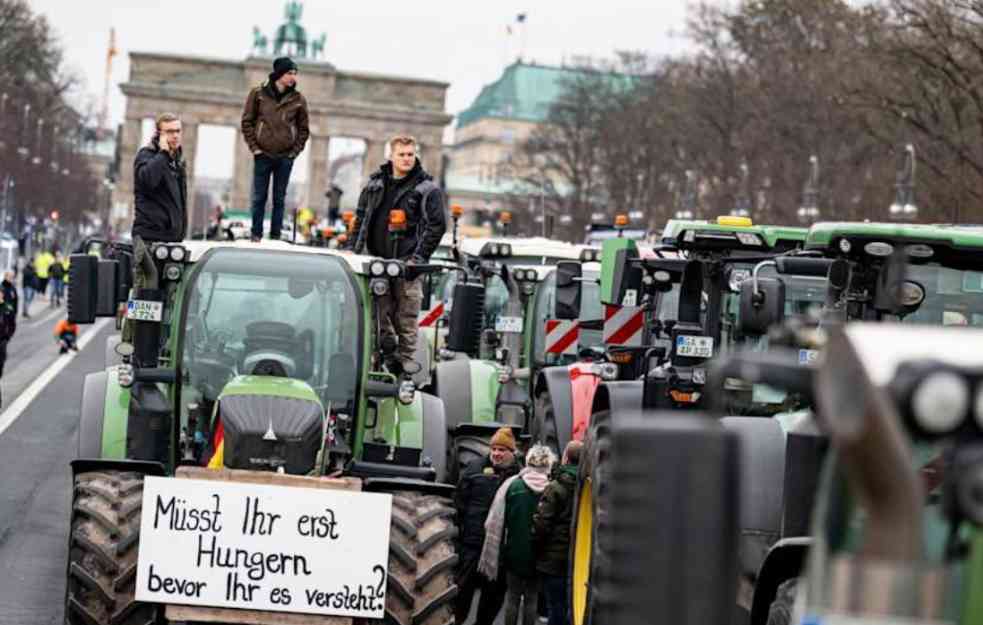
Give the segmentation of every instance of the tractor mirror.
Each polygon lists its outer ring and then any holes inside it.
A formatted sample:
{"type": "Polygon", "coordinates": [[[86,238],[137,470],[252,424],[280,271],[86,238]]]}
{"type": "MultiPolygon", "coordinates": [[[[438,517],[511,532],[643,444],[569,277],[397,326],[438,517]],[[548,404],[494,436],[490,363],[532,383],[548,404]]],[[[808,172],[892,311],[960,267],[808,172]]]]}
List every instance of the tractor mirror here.
{"type": "Polygon", "coordinates": [[[635,306],[639,304],[640,300],[639,294],[642,286],[643,274],[641,267],[630,262],[639,256],[636,248],[619,249],[615,254],[614,266],[612,278],[612,289],[613,301],[608,303],[626,306],[635,306]]]}
{"type": "Polygon", "coordinates": [[[554,310],[554,318],[561,319],[577,319],[580,315],[582,288],[582,268],[580,262],[562,261],[556,265],[556,290],[554,310]]]}
{"type": "Polygon", "coordinates": [[[758,336],[766,334],[770,326],[780,323],[784,320],[785,304],[785,283],[778,279],[759,278],[755,280],[747,280],[741,284],[738,327],[740,333],[746,336],[758,336]]]}
{"type": "Polygon", "coordinates": [[[83,253],[71,255],[69,273],[68,318],[71,323],[90,324],[95,321],[97,309],[98,279],[98,267],[99,259],[95,256],[83,253]]]}
{"type": "Polygon", "coordinates": [[[453,306],[450,313],[449,328],[447,338],[447,348],[455,352],[465,353],[473,358],[477,358],[479,354],[484,315],[485,287],[479,283],[466,282],[457,284],[454,289],[453,298],[453,306]]]}
{"type": "Polygon", "coordinates": [[[118,295],[120,288],[119,263],[115,260],[97,260],[97,273],[98,283],[96,305],[96,317],[113,317],[117,314],[118,295]]]}
{"type": "Polygon", "coordinates": [[[902,249],[897,249],[887,258],[886,262],[882,265],[878,274],[874,299],[874,308],[880,311],[895,314],[902,314],[910,312],[920,306],[921,300],[920,298],[914,306],[906,305],[904,294],[905,290],[906,256],[902,249]]]}

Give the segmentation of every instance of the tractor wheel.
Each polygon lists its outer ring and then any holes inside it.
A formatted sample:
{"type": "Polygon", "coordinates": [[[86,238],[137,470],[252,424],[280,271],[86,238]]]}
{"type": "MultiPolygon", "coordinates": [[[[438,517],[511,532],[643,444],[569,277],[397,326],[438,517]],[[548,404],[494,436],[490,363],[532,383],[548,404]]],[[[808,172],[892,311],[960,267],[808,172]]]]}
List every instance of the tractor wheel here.
{"type": "Polygon", "coordinates": [[[458,479],[465,468],[475,459],[488,457],[490,450],[490,438],[467,435],[455,437],[452,447],[452,456],[448,463],[449,483],[456,484],[458,479]]]}
{"type": "Polygon", "coordinates": [[[409,491],[393,493],[385,622],[390,625],[445,625],[453,622],[453,601],[457,594],[454,573],[458,560],[453,544],[458,532],[454,522],[455,513],[452,503],[448,498],[409,491]]]}
{"type": "Polygon", "coordinates": [[[101,471],[76,475],[70,533],[70,547],[65,612],[65,625],[143,625],[162,621],[156,605],[136,602],[134,598],[144,475],[135,472],[101,471]]]}
{"type": "Polygon", "coordinates": [[[602,411],[592,415],[590,428],[585,437],[578,474],[578,483],[573,509],[570,555],[570,602],[573,625],[595,625],[594,616],[599,593],[598,584],[598,571],[610,564],[610,547],[603,542],[609,532],[600,532],[609,521],[607,497],[610,486],[606,481],[611,440],[611,411],[602,411]]]}
{"type": "Polygon", "coordinates": [[[547,390],[537,395],[535,399],[534,418],[532,431],[533,441],[548,446],[559,458],[562,452],[559,443],[555,413],[551,397],[547,390]]]}
{"type": "Polygon", "coordinates": [[[792,622],[792,616],[798,583],[798,578],[792,578],[781,583],[777,588],[775,598],[770,605],[767,620],[767,625],[790,625],[792,622]]]}

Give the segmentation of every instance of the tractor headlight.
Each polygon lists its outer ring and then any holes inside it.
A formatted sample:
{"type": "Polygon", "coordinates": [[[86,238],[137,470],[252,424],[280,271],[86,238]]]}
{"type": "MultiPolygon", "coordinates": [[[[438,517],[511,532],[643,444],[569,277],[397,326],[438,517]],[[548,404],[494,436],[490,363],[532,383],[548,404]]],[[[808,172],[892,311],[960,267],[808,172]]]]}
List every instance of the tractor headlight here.
{"type": "Polygon", "coordinates": [[[134,370],[131,364],[121,364],[117,366],[117,373],[120,386],[127,388],[131,387],[134,382],[134,370]]]}
{"type": "Polygon", "coordinates": [[[917,385],[911,396],[911,413],[916,425],[927,433],[938,435],[949,433],[959,427],[966,415],[970,401],[970,389],[968,383],[960,376],[950,371],[941,371],[929,374],[917,385]]]}
{"type": "Polygon", "coordinates": [[[370,264],[369,269],[371,276],[380,276],[384,275],[386,271],[386,267],[384,262],[380,261],[375,261],[370,264]]]}
{"type": "Polygon", "coordinates": [[[169,252],[168,248],[163,245],[157,247],[154,253],[156,258],[159,260],[165,260],[168,258],[169,252]]]}
{"type": "Polygon", "coordinates": [[[694,384],[705,385],[706,383],[706,369],[702,368],[694,368],[692,372],[692,380],[694,384]]]}
{"type": "Polygon", "coordinates": [[[441,348],[438,352],[438,357],[439,355],[440,360],[453,360],[457,354],[453,351],[446,348],[441,348]]]}
{"type": "Polygon", "coordinates": [[[383,278],[374,278],[370,280],[370,288],[373,294],[378,297],[386,295],[389,290],[389,285],[387,280],[383,278]]]}
{"type": "Polygon", "coordinates": [[[617,379],[619,370],[618,365],[615,363],[606,362],[596,364],[591,367],[592,372],[603,380],[608,381],[612,381],[617,379]]]}
{"type": "Polygon", "coordinates": [[[489,252],[491,256],[498,256],[500,247],[496,244],[491,244],[489,247],[489,252]]]}
{"type": "Polygon", "coordinates": [[[504,257],[511,257],[512,253],[511,246],[508,244],[501,244],[499,247],[499,254],[504,257]]]}
{"type": "Polygon", "coordinates": [[[170,281],[176,281],[180,279],[181,275],[181,266],[173,264],[169,264],[165,267],[164,274],[165,278],[170,281]]]}
{"type": "Polygon", "coordinates": [[[852,249],[852,245],[849,240],[844,238],[839,241],[839,248],[843,254],[848,254],[852,249]]]}
{"type": "Polygon", "coordinates": [[[401,266],[397,263],[391,262],[386,264],[385,270],[387,275],[393,278],[398,277],[401,273],[401,266]]]}
{"type": "Polygon", "coordinates": [[[499,367],[498,374],[498,380],[500,384],[504,384],[508,382],[512,377],[513,371],[512,367],[508,365],[504,365],[499,367]]]}
{"type": "Polygon", "coordinates": [[[177,262],[181,262],[185,259],[186,251],[183,247],[176,246],[171,248],[170,249],[170,257],[172,261],[177,262]]]}
{"type": "Polygon", "coordinates": [[[411,380],[405,380],[400,383],[398,393],[398,400],[405,405],[409,405],[413,402],[416,390],[415,383],[411,380]]]}

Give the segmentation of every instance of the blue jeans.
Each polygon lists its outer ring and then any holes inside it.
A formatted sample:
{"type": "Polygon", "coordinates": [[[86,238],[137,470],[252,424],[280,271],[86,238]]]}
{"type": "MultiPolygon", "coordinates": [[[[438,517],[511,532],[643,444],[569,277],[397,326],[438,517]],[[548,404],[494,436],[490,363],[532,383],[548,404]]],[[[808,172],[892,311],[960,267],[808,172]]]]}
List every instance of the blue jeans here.
{"type": "Polygon", "coordinates": [[[35,289],[32,287],[23,287],[23,304],[24,302],[23,314],[25,317],[29,314],[28,310],[34,298],[35,294],[35,289]]]}
{"type": "Polygon", "coordinates": [[[545,595],[548,615],[548,625],[568,625],[567,586],[567,580],[566,576],[560,576],[542,575],[543,591],[545,595]]]}
{"type": "Polygon", "coordinates": [[[262,237],[265,214],[265,209],[271,177],[273,182],[272,214],[271,218],[270,237],[276,239],[280,237],[284,213],[286,192],[293,163],[293,159],[284,157],[271,157],[264,154],[254,156],[254,169],[251,212],[252,216],[252,225],[251,232],[254,237],[262,237]]]}
{"type": "Polygon", "coordinates": [[[62,279],[55,278],[51,278],[54,303],[60,304],[64,295],[64,283],[62,279]]]}

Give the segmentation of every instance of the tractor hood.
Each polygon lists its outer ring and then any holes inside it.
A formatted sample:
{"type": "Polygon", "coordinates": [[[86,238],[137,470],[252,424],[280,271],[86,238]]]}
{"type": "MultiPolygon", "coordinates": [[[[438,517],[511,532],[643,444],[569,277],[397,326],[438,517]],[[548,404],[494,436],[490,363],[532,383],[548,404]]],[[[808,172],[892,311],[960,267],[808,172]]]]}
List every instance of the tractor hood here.
{"type": "Polygon", "coordinates": [[[313,469],[320,446],[323,423],[323,408],[312,388],[304,382],[295,379],[263,376],[237,376],[226,385],[219,398],[217,410],[224,432],[224,465],[230,468],[256,470],[276,470],[282,467],[288,474],[305,474],[313,469]]]}

